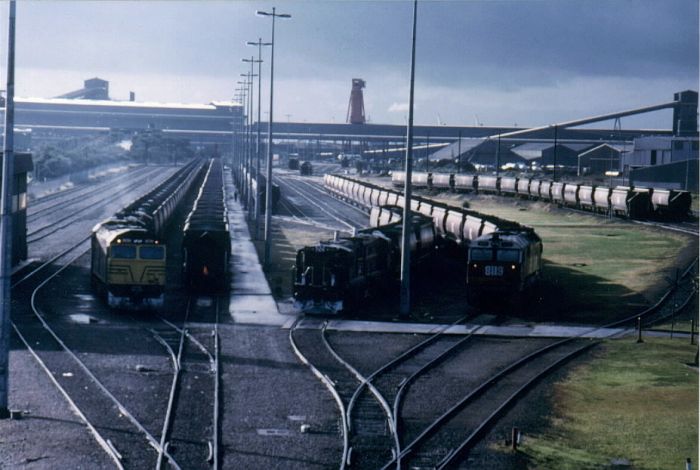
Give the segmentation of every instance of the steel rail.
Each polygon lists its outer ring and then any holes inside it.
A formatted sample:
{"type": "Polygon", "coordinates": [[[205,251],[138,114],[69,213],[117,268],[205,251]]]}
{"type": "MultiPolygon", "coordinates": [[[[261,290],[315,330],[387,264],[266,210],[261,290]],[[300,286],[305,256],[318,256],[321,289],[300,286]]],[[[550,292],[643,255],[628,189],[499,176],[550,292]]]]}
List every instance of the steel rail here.
{"type": "MultiPolygon", "coordinates": [[[[484,391],[511,371],[554,348],[573,341],[598,330],[609,328],[625,324],[647,315],[658,309],[670,296],[677,286],[672,286],[655,304],[638,314],[598,327],[594,327],[577,335],[563,339],[539,349],[516,361],[488,379],[435,420],[418,436],[394,459],[382,468],[385,469],[392,468],[392,464],[396,463],[396,468],[400,469],[401,459],[412,453],[415,448],[437,432],[438,428],[450,419],[472,400],[483,393],[484,391]]],[[[563,362],[591,347],[599,344],[603,340],[596,340],[575,350],[549,367],[530,382],[533,383],[563,362]]],[[[507,401],[500,406],[497,411],[487,418],[488,423],[483,423],[478,427],[479,432],[492,422],[500,411],[504,409],[526,389],[526,384],[515,393],[510,396],[507,401]]],[[[697,262],[695,259],[685,270],[682,276],[683,279],[689,274],[697,262]]],[[[463,451],[469,444],[459,446],[459,452],[463,451]]],[[[436,468],[443,468],[447,465],[444,461],[436,468]]],[[[453,458],[448,456],[446,461],[454,463],[453,458]]],[[[472,442],[475,436],[470,435],[468,442],[472,442]]]]}
{"type": "Polygon", "coordinates": [[[100,446],[110,457],[114,462],[116,466],[119,470],[123,470],[124,468],[121,462],[121,457],[111,444],[98,432],[96,428],[74,401],[64,387],[58,381],[52,372],[36,352],[29,342],[20,331],[16,324],[12,321],[12,325],[16,334],[27,349],[37,362],[40,367],[45,373],[67,402],[72,410],[86,426],[94,438],[100,446]]]}
{"type": "Polygon", "coordinates": [[[220,422],[220,352],[219,321],[220,298],[217,296],[215,310],[215,321],[213,333],[214,341],[214,383],[213,418],[212,441],[213,441],[212,464],[214,470],[220,469],[219,453],[220,433],[219,434],[220,422]]]}
{"type": "MultiPolygon", "coordinates": [[[[327,338],[326,334],[327,320],[321,330],[321,334],[324,345],[334,358],[344,366],[349,371],[353,374],[360,383],[365,385],[373,394],[383,409],[388,421],[390,432],[395,433],[392,414],[391,410],[388,403],[379,391],[356,369],[348,362],[344,360],[330,344],[327,338]]],[[[351,417],[348,412],[348,420],[349,429],[352,433],[351,417]]]]}
{"type": "MultiPolygon", "coordinates": [[[[331,205],[326,203],[325,200],[329,194],[327,191],[323,190],[323,187],[319,187],[319,183],[312,183],[300,178],[294,178],[293,181],[305,186],[304,191],[308,191],[308,193],[312,198],[313,196],[312,192],[316,192],[323,196],[324,196],[324,204],[330,209],[331,205]]],[[[369,211],[361,208],[356,205],[350,203],[344,199],[340,198],[331,198],[334,200],[347,207],[352,209],[362,215],[363,222],[357,223],[358,227],[362,227],[366,225],[366,220],[369,215],[369,211]]],[[[346,216],[346,220],[353,222],[353,218],[346,216]]],[[[333,208],[334,212],[339,212],[337,209],[333,208]]]]}
{"type": "MultiPolygon", "coordinates": [[[[72,225],[77,218],[77,215],[89,210],[93,210],[97,207],[104,207],[114,200],[116,194],[110,194],[86,206],[73,212],[69,215],[54,222],[45,225],[39,228],[27,233],[27,244],[39,241],[56,232],[72,225]],[[36,234],[46,231],[55,227],[55,229],[41,235],[36,234]],[[60,226],[58,225],[67,221],[70,221],[60,226]]],[[[147,177],[142,177],[134,183],[119,190],[116,195],[126,194],[131,192],[132,190],[141,186],[144,182],[150,179],[147,177]]]]}
{"type": "Polygon", "coordinates": [[[474,399],[483,394],[486,390],[508,374],[523,365],[553,349],[572,341],[572,338],[567,338],[554,342],[534,351],[512,363],[505,368],[494,374],[484,381],[477,387],[446,411],[421,432],[412,442],[408,444],[400,454],[394,459],[383,467],[383,469],[391,468],[392,464],[396,463],[414,451],[414,448],[436,433],[443,424],[448,421],[474,399]]]}
{"type": "Polygon", "coordinates": [[[323,213],[324,213],[342,225],[346,226],[352,230],[356,230],[358,226],[351,224],[340,218],[335,216],[329,209],[328,211],[328,206],[324,207],[316,201],[302,192],[302,191],[292,185],[288,182],[282,183],[282,180],[278,178],[278,181],[285,185],[290,189],[319,209],[323,213]]]}
{"type": "Polygon", "coordinates": [[[461,457],[462,453],[473,446],[476,440],[484,431],[488,427],[495,421],[508,406],[541,379],[549,373],[574,357],[595,346],[603,341],[596,341],[589,344],[584,345],[578,348],[552,363],[545,369],[520,386],[518,389],[502,402],[500,406],[495,410],[484,420],[479,425],[465,440],[442,461],[436,466],[436,470],[441,470],[452,467],[457,464],[457,459],[461,457]]]}
{"type": "Polygon", "coordinates": [[[450,324],[441,326],[437,331],[427,338],[413,346],[377,369],[373,372],[357,387],[348,404],[348,415],[351,415],[356,399],[365,387],[374,379],[378,376],[418,353],[422,349],[433,343],[449,329],[465,321],[470,317],[467,315],[450,324]]]}
{"type": "Polygon", "coordinates": [[[294,331],[301,325],[302,318],[298,317],[289,329],[289,339],[293,350],[295,354],[303,364],[307,366],[312,372],[327,388],[333,397],[338,407],[340,414],[342,427],[343,445],[342,458],[340,466],[340,470],[345,470],[349,463],[349,428],[347,419],[345,406],[342,399],[330,378],[324,374],[310,362],[306,356],[302,353],[294,339],[294,331]]]}
{"type": "MultiPolygon", "coordinates": [[[[37,202],[30,206],[36,210],[31,211],[27,210],[27,221],[35,219],[39,214],[63,205],[68,205],[86,196],[99,191],[103,191],[107,186],[122,182],[122,180],[126,180],[130,177],[134,176],[129,172],[109,180],[96,183],[97,184],[88,184],[76,187],[74,192],[80,191],[81,193],[70,198],[55,202],[39,209],[36,209],[37,202]]],[[[62,193],[57,193],[62,196],[72,195],[73,191],[67,195],[65,190],[62,193]]],[[[153,169],[146,174],[150,176],[157,171],[153,169]]]]}
{"type": "Polygon", "coordinates": [[[200,351],[208,357],[210,364],[211,368],[215,361],[214,357],[206,347],[189,332],[189,331],[179,327],[165,318],[158,317],[161,321],[173,329],[180,333],[184,332],[184,333],[188,340],[192,342],[200,351]]]}
{"type": "MultiPolygon", "coordinates": [[[[188,320],[191,312],[192,297],[189,297],[182,328],[164,318],[158,317],[163,323],[180,334],[179,346],[177,355],[162,337],[152,330],[155,338],[168,349],[173,361],[173,376],[163,428],[161,435],[161,448],[166,449],[169,443],[168,439],[172,422],[172,417],[176,406],[182,368],[182,361],[185,338],[202,351],[207,356],[214,383],[212,425],[212,437],[209,442],[210,448],[210,454],[207,460],[211,463],[214,469],[220,468],[219,455],[219,449],[220,437],[219,433],[220,407],[220,382],[219,353],[220,341],[218,330],[220,299],[216,297],[214,327],[212,331],[214,353],[213,354],[198,340],[190,332],[187,327],[188,320]]],[[[160,455],[155,469],[162,469],[162,459],[160,455]]]]}
{"type": "MultiPolygon", "coordinates": [[[[315,182],[311,182],[304,180],[300,177],[295,177],[294,180],[298,181],[303,184],[308,186],[315,191],[320,193],[324,195],[328,195],[328,192],[322,184],[315,182]]],[[[366,216],[368,212],[360,208],[355,205],[351,204],[344,200],[338,199],[341,203],[345,205],[366,216]]]]}
{"type": "MultiPolygon", "coordinates": [[[[29,279],[42,270],[47,267],[53,264],[54,262],[70,253],[76,249],[81,245],[86,242],[90,240],[91,236],[92,235],[88,235],[71,247],[56,255],[52,258],[45,262],[35,269],[14,283],[11,287],[14,288],[25,281],[29,279]]],[[[87,252],[86,249],[83,254],[87,252]]]]}
{"type": "MultiPolygon", "coordinates": [[[[443,326],[439,330],[429,337],[405,351],[401,354],[379,368],[367,377],[356,389],[348,403],[347,410],[348,422],[351,422],[352,412],[360,394],[369,383],[381,374],[386,372],[402,362],[412,357],[420,351],[434,342],[449,329],[467,320],[471,316],[467,315],[450,324],[443,326]]],[[[391,415],[393,422],[394,451],[395,455],[399,455],[401,446],[399,437],[398,426],[398,416],[396,413],[397,408],[395,403],[391,415]]],[[[470,333],[467,337],[471,337],[470,333]]]]}
{"type": "MultiPolygon", "coordinates": [[[[400,429],[400,422],[397,417],[400,416],[403,399],[405,392],[413,381],[414,382],[421,374],[434,367],[432,366],[441,361],[461,347],[472,338],[476,331],[474,330],[452,346],[416,371],[402,382],[397,391],[395,396],[393,409],[396,429],[398,436],[400,429]]],[[[400,460],[397,463],[397,469],[401,469],[400,460]]],[[[400,441],[399,444],[399,450],[396,455],[400,455],[400,441]]]]}
{"type": "MultiPolygon", "coordinates": [[[[168,438],[172,421],[172,416],[175,400],[177,394],[181,369],[181,362],[186,328],[182,328],[180,335],[177,356],[168,343],[159,335],[155,331],[151,330],[155,337],[168,351],[171,357],[173,365],[173,376],[161,433],[160,446],[158,452],[158,456],[155,469],[159,470],[162,468],[164,453],[168,443],[168,438]]],[[[190,309],[190,300],[188,300],[185,316],[185,325],[190,309]]]]}
{"type": "MultiPolygon", "coordinates": [[[[65,343],[48,324],[36,305],[36,297],[39,290],[88,251],[84,251],[70,261],[48,277],[35,288],[31,296],[30,304],[33,312],[44,328],[54,339],[59,345],[75,362],[84,372],[93,383],[116,405],[118,409],[144,436],[148,442],[156,451],[160,451],[160,445],[153,436],[133,415],[106,387],[92,372],[84,363],[65,343]]],[[[175,460],[166,451],[166,455],[174,467],[179,468],[175,460]]],[[[16,329],[17,327],[13,324],[16,329]]]]}

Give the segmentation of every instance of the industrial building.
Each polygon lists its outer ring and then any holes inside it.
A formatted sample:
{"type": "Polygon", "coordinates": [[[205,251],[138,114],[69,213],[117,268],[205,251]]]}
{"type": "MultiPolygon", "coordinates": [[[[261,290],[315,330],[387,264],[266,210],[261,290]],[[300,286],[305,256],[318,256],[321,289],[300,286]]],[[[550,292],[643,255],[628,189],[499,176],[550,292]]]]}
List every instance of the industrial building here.
{"type": "Polygon", "coordinates": [[[632,147],[632,144],[617,144],[605,143],[579,153],[578,158],[577,173],[579,176],[586,175],[601,175],[609,171],[619,171],[621,163],[621,155],[626,152],[629,152],[632,147]]]}

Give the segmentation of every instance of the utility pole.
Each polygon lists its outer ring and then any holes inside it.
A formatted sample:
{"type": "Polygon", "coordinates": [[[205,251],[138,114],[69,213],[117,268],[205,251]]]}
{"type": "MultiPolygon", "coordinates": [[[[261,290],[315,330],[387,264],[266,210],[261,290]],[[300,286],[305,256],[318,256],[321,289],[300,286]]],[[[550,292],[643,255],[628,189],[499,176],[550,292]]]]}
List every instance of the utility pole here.
{"type": "Polygon", "coordinates": [[[11,221],[12,211],[12,182],[14,170],[14,85],[15,39],[15,26],[16,6],[15,1],[11,0],[9,6],[8,51],[7,64],[7,89],[4,129],[4,148],[2,164],[2,194],[0,200],[0,276],[2,284],[0,288],[0,304],[2,309],[0,320],[0,419],[8,418],[10,414],[8,403],[9,393],[9,351],[11,316],[11,275],[12,253],[11,221]]]}
{"type": "Polygon", "coordinates": [[[409,112],[407,126],[407,139],[405,163],[405,173],[406,177],[405,181],[404,194],[405,199],[402,224],[401,276],[400,301],[400,306],[399,313],[401,318],[407,318],[410,314],[411,309],[410,296],[410,236],[412,231],[411,208],[411,202],[412,196],[411,192],[412,164],[413,128],[414,91],[415,63],[416,26],[417,18],[417,0],[414,0],[413,11],[412,39],[409,98],[409,112]]]}

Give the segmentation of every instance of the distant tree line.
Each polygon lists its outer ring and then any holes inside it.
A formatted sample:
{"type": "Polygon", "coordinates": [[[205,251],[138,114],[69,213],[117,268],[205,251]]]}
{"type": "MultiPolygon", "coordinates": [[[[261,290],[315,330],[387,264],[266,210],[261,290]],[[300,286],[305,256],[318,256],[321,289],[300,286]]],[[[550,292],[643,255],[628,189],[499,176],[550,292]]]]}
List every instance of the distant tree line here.
{"type": "Polygon", "coordinates": [[[194,153],[188,140],[164,136],[162,132],[150,129],[126,136],[118,136],[114,135],[66,139],[61,141],[43,144],[35,148],[33,153],[34,171],[34,177],[38,179],[49,179],[90,169],[101,165],[124,162],[151,163],[165,164],[182,162],[192,157],[194,153]]]}
{"type": "Polygon", "coordinates": [[[182,162],[194,156],[194,152],[190,146],[190,142],[186,139],[167,136],[158,130],[149,129],[134,135],[131,140],[132,144],[129,153],[130,158],[135,162],[146,163],[157,163],[162,164],[182,162]]]}

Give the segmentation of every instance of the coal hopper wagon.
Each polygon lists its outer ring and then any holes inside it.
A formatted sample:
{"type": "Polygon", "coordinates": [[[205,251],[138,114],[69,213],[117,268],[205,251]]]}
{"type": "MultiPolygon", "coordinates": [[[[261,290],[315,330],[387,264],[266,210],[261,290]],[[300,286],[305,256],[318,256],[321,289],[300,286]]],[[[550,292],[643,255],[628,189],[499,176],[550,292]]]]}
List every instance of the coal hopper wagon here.
{"type": "Polygon", "coordinates": [[[182,248],[183,272],[183,282],[191,291],[224,291],[228,286],[229,260],[231,252],[231,244],[225,199],[222,165],[220,159],[212,159],[208,162],[205,178],[199,189],[196,199],[184,225],[182,248]]]}

